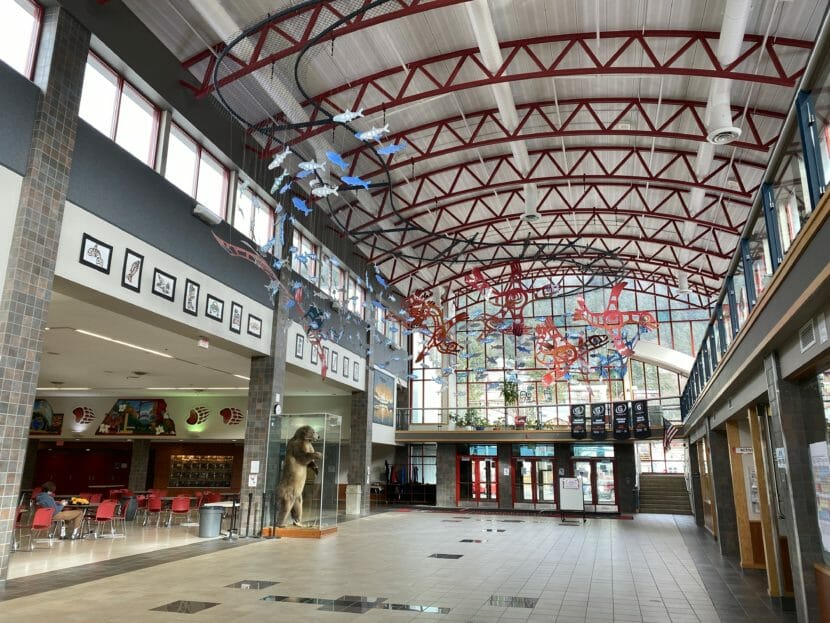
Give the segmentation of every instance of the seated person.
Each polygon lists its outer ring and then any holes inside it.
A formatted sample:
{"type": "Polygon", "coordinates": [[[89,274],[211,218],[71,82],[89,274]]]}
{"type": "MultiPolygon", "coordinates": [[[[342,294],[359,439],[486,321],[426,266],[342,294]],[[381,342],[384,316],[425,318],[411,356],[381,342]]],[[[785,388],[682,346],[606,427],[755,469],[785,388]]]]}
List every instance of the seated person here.
{"type": "Polygon", "coordinates": [[[42,484],[42,491],[37,495],[35,500],[38,505],[43,508],[54,508],[55,512],[52,517],[53,520],[62,520],[65,522],[71,522],[72,526],[71,539],[80,538],[81,529],[84,516],[84,511],[80,510],[63,510],[64,505],[54,500],[55,482],[49,481],[42,484]]]}

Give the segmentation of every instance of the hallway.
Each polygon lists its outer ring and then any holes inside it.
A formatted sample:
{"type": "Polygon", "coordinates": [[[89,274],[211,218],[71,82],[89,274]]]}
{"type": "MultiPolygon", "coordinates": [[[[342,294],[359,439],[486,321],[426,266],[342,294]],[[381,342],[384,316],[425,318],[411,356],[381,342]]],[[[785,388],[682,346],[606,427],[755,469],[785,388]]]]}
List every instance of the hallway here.
{"type": "Polygon", "coordinates": [[[716,543],[702,533],[689,516],[639,515],[633,520],[589,519],[587,524],[564,524],[550,517],[392,511],[341,523],[338,535],[320,541],[300,539],[226,541],[209,540],[11,580],[1,595],[5,622],[59,617],[65,621],[123,621],[127,612],[145,621],[249,622],[279,619],[294,621],[340,621],[547,622],[641,622],[794,621],[796,616],[774,612],[765,595],[761,573],[740,571],[718,554],[716,543]],[[85,610],[103,594],[108,607],[85,610]],[[197,616],[180,614],[199,611],[197,616]]]}

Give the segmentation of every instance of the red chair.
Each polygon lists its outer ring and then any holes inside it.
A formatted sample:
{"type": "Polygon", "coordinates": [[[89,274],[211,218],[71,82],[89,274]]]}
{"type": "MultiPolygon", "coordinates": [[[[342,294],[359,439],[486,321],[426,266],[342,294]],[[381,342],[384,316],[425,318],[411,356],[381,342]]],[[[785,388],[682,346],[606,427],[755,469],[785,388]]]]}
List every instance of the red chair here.
{"type": "Polygon", "coordinates": [[[145,517],[143,525],[146,526],[151,515],[155,515],[156,519],[156,526],[158,527],[160,523],[160,519],[162,512],[162,502],[161,498],[155,495],[152,495],[147,498],[147,503],[145,513],[145,517]]]}
{"type": "Polygon", "coordinates": [[[190,498],[185,496],[177,496],[172,501],[168,517],[167,526],[171,527],[174,516],[183,517],[188,521],[190,520],[190,498]]]}
{"type": "MultiPolygon", "coordinates": [[[[12,546],[12,551],[16,551],[20,549],[21,542],[23,537],[23,529],[27,527],[24,523],[25,514],[29,511],[28,506],[22,505],[17,508],[16,513],[16,518],[14,528],[14,536],[12,546]]],[[[31,538],[30,540],[30,549],[31,547],[31,538]]]]}
{"type": "Polygon", "coordinates": [[[53,542],[53,538],[49,536],[49,532],[52,526],[52,517],[54,513],[54,508],[38,508],[35,512],[30,529],[29,538],[29,547],[30,551],[34,549],[34,540],[47,540],[51,546],[53,542]],[[47,535],[47,539],[35,539],[36,533],[42,533],[47,535]]]}
{"type": "Polygon", "coordinates": [[[103,495],[100,493],[93,493],[91,494],[90,494],[89,498],[87,498],[91,504],[101,504],[103,495]]]}
{"type": "Polygon", "coordinates": [[[127,502],[122,502],[117,507],[116,513],[114,515],[112,521],[112,527],[114,534],[118,529],[119,525],[121,529],[121,535],[126,536],[126,517],[129,506],[127,502]]]}
{"type": "Polygon", "coordinates": [[[209,493],[204,496],[206,498],[202,504],[208,504],[220,502],[222,501],[222,494],[218,493],[209,493]]]}
{"type": "Polygon", "coordinates": [[[117,503],[113,500],[105,500],[99,505],[94,518],[90,519],[90,523],[95,522],[93,533],[95,539],[101,536],[106,536],[109,538],[124,537],[124,534],[116,534],[114,527],[114,519],[117,503]],[[99,535],[99,529],[105,525],[110,525],[110,535],[99,535]]]}

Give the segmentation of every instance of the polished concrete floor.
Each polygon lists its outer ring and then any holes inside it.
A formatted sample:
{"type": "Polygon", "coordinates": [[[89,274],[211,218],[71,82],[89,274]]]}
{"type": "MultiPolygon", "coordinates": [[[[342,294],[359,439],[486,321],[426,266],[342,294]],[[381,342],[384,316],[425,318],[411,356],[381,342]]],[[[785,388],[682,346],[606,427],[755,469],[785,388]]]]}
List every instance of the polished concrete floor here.
{"type": "Polygon", "coordinates": [[[552,517],[391,511],[341,523],[337,535],[319,539],[198,539],[193,528],[131,528],[127,539],[56,543],[53,549],[14,553],[5,590],[0,590],[0,620],[11,623],[38,620],[120,622],[126,620],[254,623],[269,620],[309,622],[383,621],[504,622],[640,622],[795,621],[795,616],[774,610],[764,594],[762,573],[741,571],[717,553],[716,544],[697,527],[690,516],[637,515],[634,520],[589,519],[587,523],[563,523],[552,517]],[[59,561],[73,560],[65,569],[59,561]]]}

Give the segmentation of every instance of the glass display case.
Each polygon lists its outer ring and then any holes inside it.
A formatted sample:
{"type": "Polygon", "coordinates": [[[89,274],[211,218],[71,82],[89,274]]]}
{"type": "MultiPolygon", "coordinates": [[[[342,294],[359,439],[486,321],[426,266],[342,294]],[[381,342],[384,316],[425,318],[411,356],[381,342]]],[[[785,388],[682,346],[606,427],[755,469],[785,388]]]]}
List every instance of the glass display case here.
{"type": "Polygon", "coordinates": [[[270,418],[267,456],[266,461],[266,489],[271,502],[268,514],[272,528],[284,528],[280,535],[289,536],[292,530],[308,529],[320,531],[332,531],[336,529],[338,501],[338,482],[342,420],[341,416],[322,413],[315,414],[275,415],[270,418]],[[320,453],[321,459],[315,459],[313,465],[306,466],[302,488],[302,517],[297,517],[296,508],[285,511],[280,506],[288,503],[284,494],[289,485],[296,486],[297,471],[285,470],[286,455],[296,444],[290,445],[295,436],[306,437],[302,429],[308,426],[314,431],[314,437],[308,440],[314,451],[320,453]],[[285,513],[284,527],[277,525],[285,513]]]}

